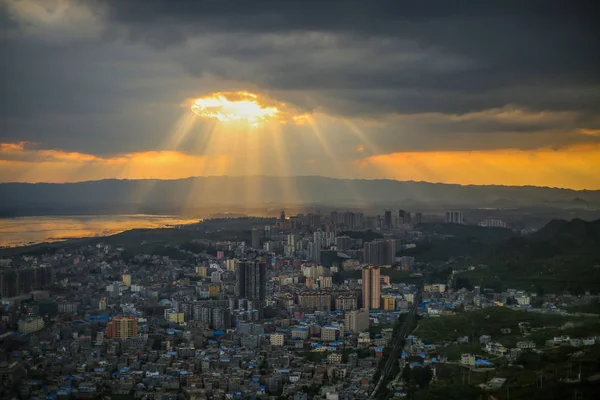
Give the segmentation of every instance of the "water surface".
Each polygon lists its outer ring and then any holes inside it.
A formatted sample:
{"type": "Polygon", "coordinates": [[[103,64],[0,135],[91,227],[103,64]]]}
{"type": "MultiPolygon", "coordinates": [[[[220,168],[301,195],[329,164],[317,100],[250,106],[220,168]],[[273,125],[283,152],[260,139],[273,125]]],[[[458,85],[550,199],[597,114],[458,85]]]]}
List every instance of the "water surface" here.
{"type": "Polygon", "coordinates": [[[131,229],[169,227],[198,222],[198,219],[188,219],[176,216],[152,215],[135,214],[137,215],[98,215],[76,216],[41,216],[6,218],[0,218],[0,247],[12,247],[45,242],[52,242],[61,241],[73,238],[92,237],[112,235],[131,229]]]}

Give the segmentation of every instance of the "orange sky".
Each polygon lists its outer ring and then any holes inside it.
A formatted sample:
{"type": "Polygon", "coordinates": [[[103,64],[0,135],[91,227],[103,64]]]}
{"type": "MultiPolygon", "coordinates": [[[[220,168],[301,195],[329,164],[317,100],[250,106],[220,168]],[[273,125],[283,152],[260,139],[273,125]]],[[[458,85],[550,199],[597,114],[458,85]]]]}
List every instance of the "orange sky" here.
{"type": "Polygon", "coordinates": [[[482,185],[488,184],[511,185],[521,186],[526,185],[560,187],[578,189],[600,189],[600,145],[582,145],[557,150],[546,148],[529,151],[505,149],[486,151],[424,152],[395,153],[371,156],[358,162],[359,168],[372,174],[380,174],[399,180],[422,180],[435,182],[482,185]]]}
{"type": "MultiPolygon", "coordinates": [[[[337,170],[329,170],[319,167],[322,160],[306,159],[306,175],[313,174],[351,178],[389,178],[393,179],[468,184],[532,185],[582,189],[600,189],[600,145],[587,144],[554,150],[545,148],[529,151],[505,149],[485,151],[401,152],[369,156],[355,161],[336,160],[337,170]]],[[[242,175],[247,174],[284,175],[283,170],[257,166],[250,172],[241,160],[244,148],[220,155],[191,155],[175,151],[139,152],[104,158],[88,154],[30,148],[24,143],[6,143],[0,145],[0,181],[43,182],[65,182],[114,178],[124,179],[151,178],[171,179],[205,175],[242,175]]]]}

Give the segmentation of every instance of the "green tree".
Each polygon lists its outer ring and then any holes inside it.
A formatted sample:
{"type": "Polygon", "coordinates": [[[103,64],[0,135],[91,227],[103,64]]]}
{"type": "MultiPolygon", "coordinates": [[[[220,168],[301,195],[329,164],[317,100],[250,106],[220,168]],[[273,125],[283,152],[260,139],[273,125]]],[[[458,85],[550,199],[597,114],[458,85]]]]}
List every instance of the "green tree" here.
{"type": "Polygon", "coordinates": [[[421,368],[415,368],[412,372],[412,376],[415,382],[419,388],[424,388],[428,386],[433,376],[433,372],[429,366],[421,368]]]}

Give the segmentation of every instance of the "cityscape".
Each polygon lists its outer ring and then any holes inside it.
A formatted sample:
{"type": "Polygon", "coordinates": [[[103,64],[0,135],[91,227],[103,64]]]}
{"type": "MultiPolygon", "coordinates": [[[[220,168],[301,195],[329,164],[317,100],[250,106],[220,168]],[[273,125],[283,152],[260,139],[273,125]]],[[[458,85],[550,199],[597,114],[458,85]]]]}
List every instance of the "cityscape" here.
{"type": "Polygon", "coordinates": [[[597,360],[600,343],[599,298],[594,288],[552,292],[539,284],[525,290],[522,283],[488,286],[470,277],[491,268],[466,257],[441,256],[424,262],[420,247],[448,245],[447,229],[487,231],[519,237],[527,233],[514,231],[501,218],[470,219],[468,211],[444,211],[433,215],[399,209],[374,216],[352,211],[320,212],[270,218],[216,218],[174,228],[168,245],[149,228],[143,238],[124,235],[18,248],[5,248],[13,255],[2,258],[1,284],[3,361],[1,375],[5,394],[21,398],[181,398],[282,398],[305,399],[433,398],[451,387],[462,396],[528,396],[545,385],[552,390],[567,381],[584,395],[583,382],[600,378],[597,360]],[[208,239],[217,227],[222,234],[244,236],[244,240],[208,239]],[[175,233],[184,231],[200,239],[180,242],[175,233]],[[551,365],[557,370],[551,375],[547,369],[551,365]],[[560,353],[561,361],[550,361],[560,353]]]}
{"type": "Polygon", "coordinates": [[[0,0],[0,400],[600,400],[600,56],[599,1],[590,0],[367,0],[0,0]]]}

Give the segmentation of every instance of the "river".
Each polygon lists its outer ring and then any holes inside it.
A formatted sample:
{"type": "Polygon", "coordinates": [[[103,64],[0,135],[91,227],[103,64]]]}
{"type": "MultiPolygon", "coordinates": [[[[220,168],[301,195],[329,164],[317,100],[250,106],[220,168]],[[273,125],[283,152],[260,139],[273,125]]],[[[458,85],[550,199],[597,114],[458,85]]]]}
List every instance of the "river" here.
{"type": "Polygon", "coordinates": [[[198,222],[200,219],[188,219],[177,216],[151,215],[136,214],[134,215],[96,215],[74,216],[39,216],[8,218],[0,218],[0,247],[12,247],[45,242],[53,242],[62,241],[73,238],[106,236],[116,234],[128,230],[142,228],[155,228],[168,227],[198,222]]]}

